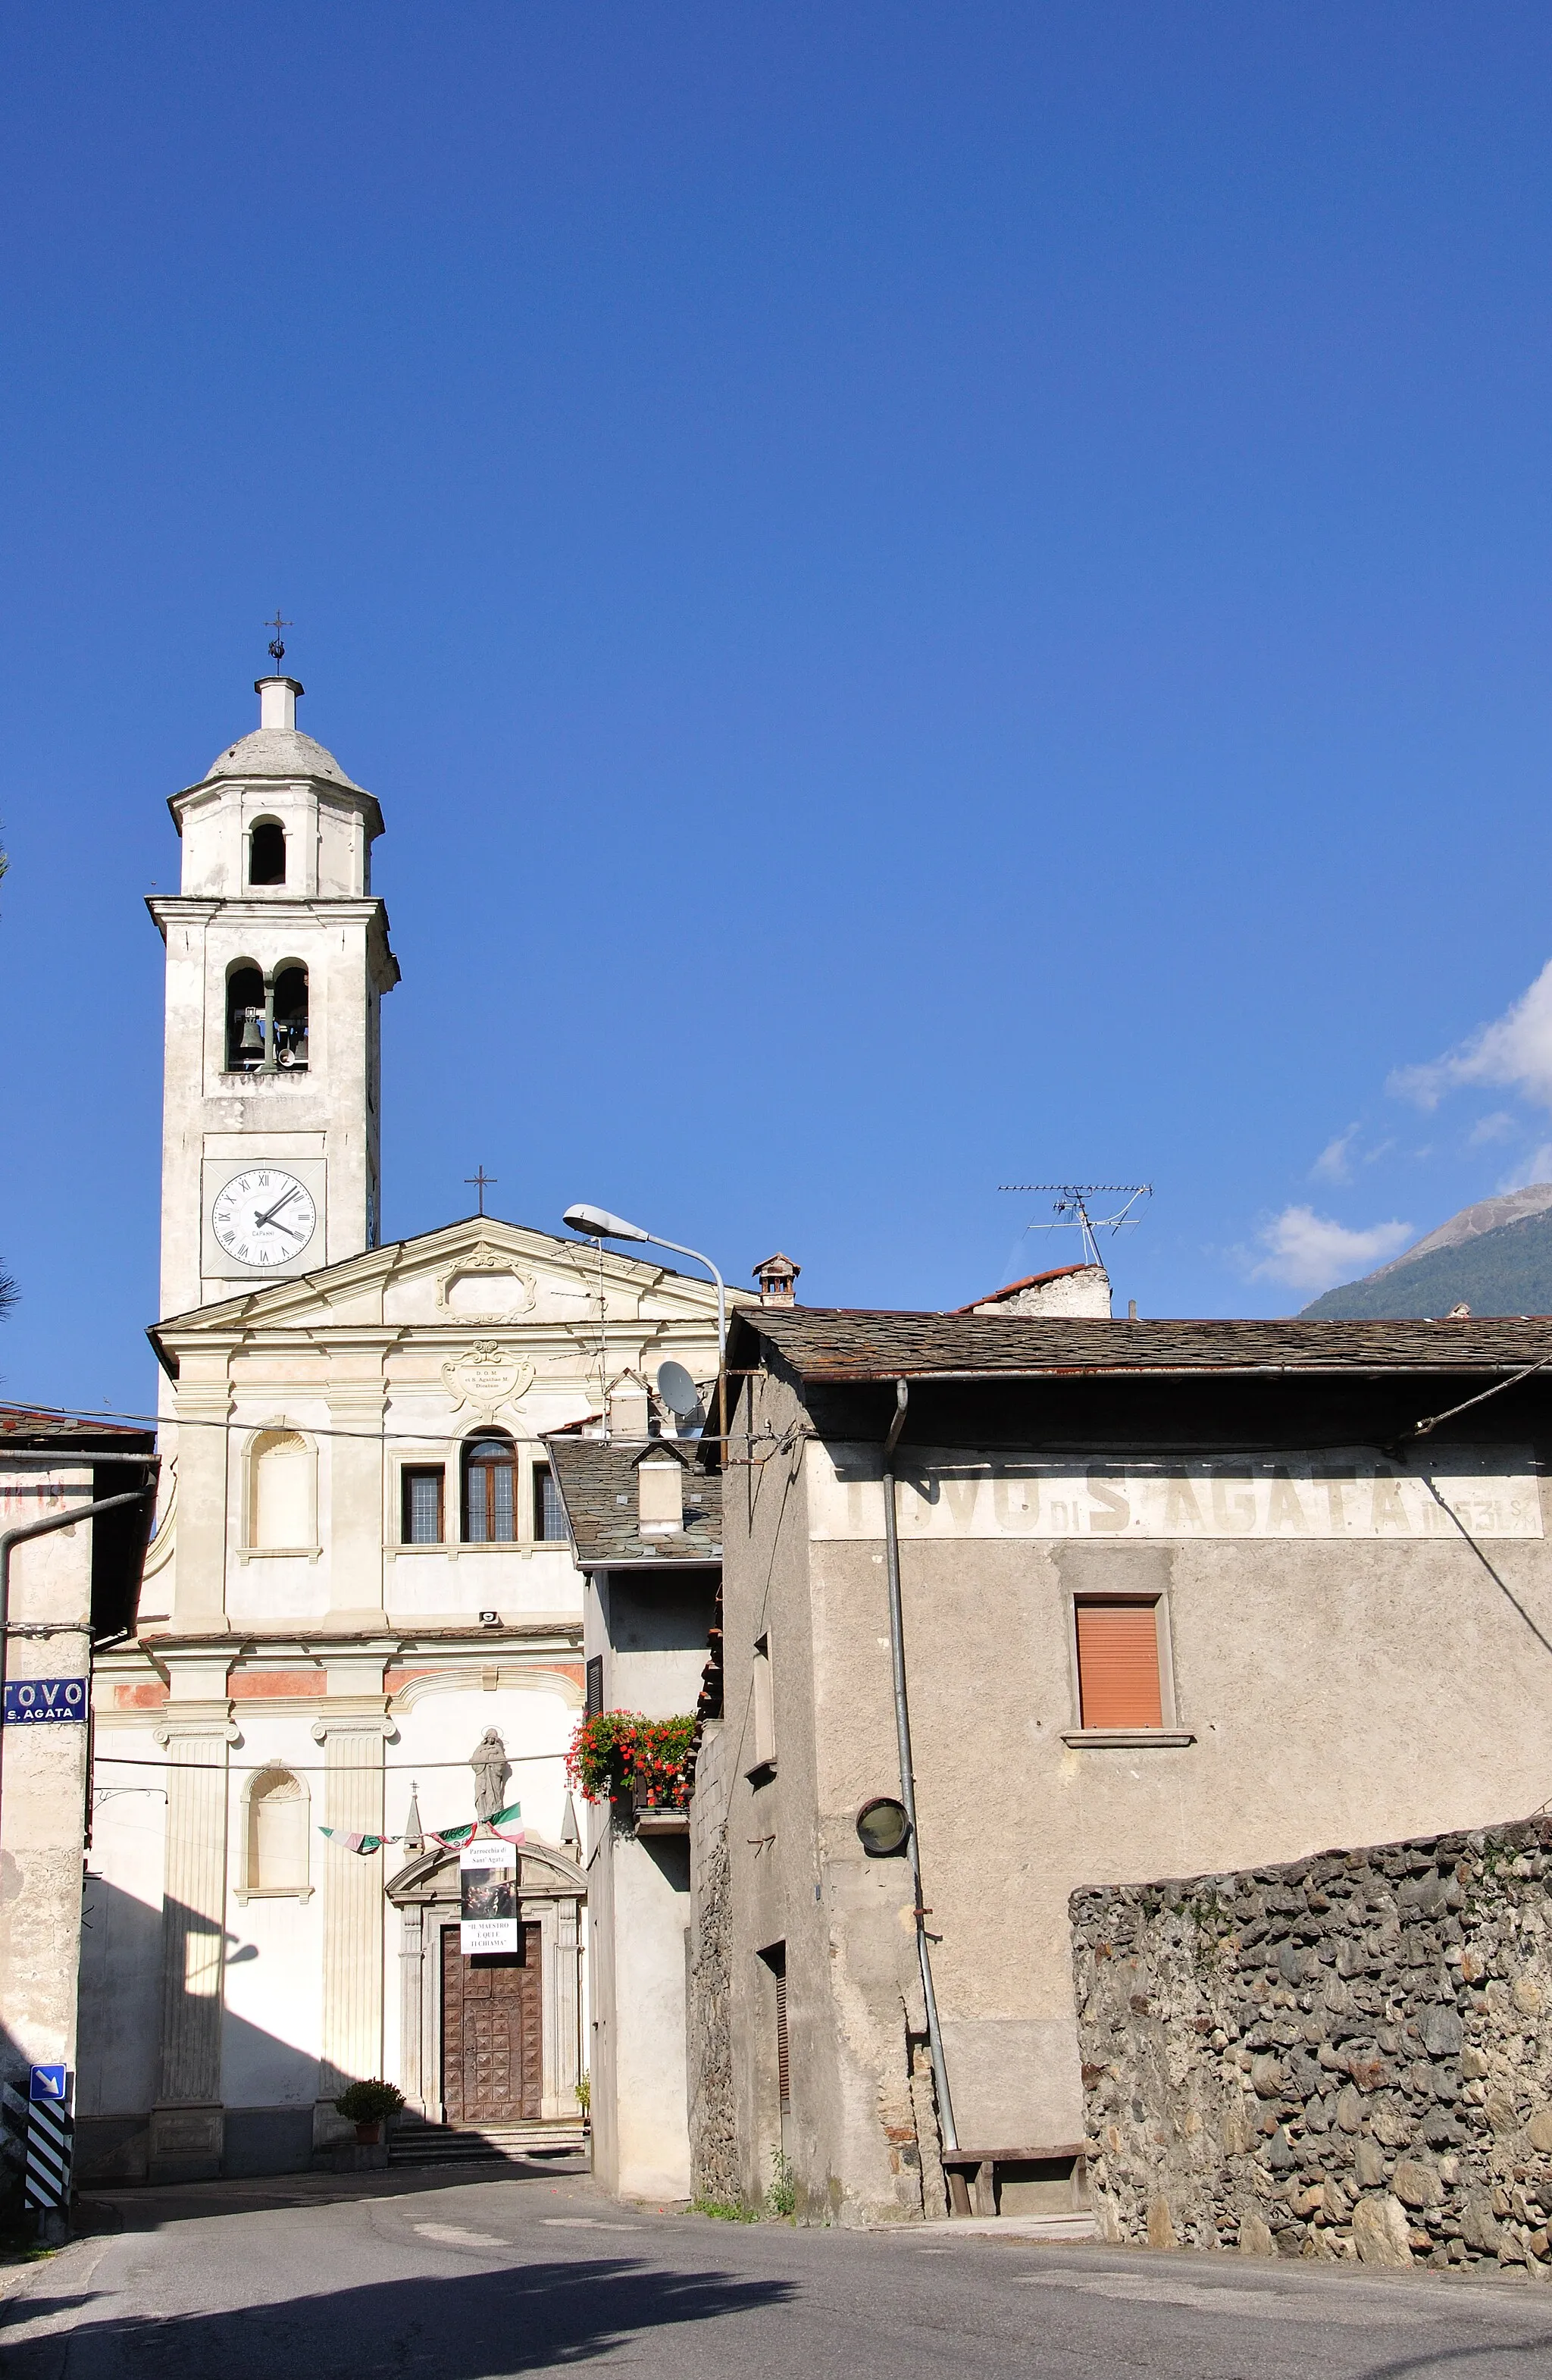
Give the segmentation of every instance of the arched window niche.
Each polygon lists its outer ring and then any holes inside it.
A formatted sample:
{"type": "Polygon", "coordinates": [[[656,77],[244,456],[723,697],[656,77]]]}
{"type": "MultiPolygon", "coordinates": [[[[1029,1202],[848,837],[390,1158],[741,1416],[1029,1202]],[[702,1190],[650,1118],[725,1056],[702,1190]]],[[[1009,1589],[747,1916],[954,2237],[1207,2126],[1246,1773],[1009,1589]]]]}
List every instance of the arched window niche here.
{"type": "Polygon", "coordinates": [[[467,1441],[463,1452],[463,1540],[466,1544],[515,1543],[516,1538],[515,1451],[512,1439],[503,1431],[487,1428],[467,1441]]]}
{"type": "Polygon", "coordinates": [[[266,973],[251,959],[235,960],[226,971],[225,1071],[263,1075],[308,1071],[309,1060],[309,1002],[308,966],[297,959],[285,959],[266,973]]]}
{"type": "Polygon", "coordinates": [[[309,1898],[310,1796],[304,1778],[277,1763],[257,1772],[244,1788],[237,1898],[241,1904],[252,1898],[293,1898],[304,1902],[309,1898]]]}
{"type": "Polygon", "coordinates": [[[283,885],[286,880],[286,840],[285,829],[277,820],[264,819],[254,822],[249,832],[248,883],[256,886],[283,885]]]}
{"type": "Polygon", "coordinates": [[[251,959],[238,959],[228,967],[226,980],[225,1067],[228,1072],[260,1072],[265,1053],[263,1025],[265,1010],[265,987],[261,971],[251,959]]]}
{"type": "Polygon", "coordinates": [[[273,981],[273,1039],[277,1067],[282,1073],[307,1069],[309,1062],[309,982],[307,966],[298,961],[285,961],[276,969],[273,981]]]}
{"type": "Polygon", "coordinates": [[[282,1424],[260,1430],[251,1442],[247,1456],[246,1553],[318,1556],[316,1449],[301,1432],[282,1424]]]}

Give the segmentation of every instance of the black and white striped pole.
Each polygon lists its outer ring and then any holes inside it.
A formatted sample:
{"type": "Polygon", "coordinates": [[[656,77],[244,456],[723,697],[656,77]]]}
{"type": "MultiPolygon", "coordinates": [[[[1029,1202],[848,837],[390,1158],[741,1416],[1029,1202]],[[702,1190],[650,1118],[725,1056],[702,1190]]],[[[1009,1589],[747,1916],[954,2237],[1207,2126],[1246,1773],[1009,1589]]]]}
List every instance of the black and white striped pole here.
{"type": "Polygon", "coordinates": [[[30,2070],[23,2204],[38,2216],[39,2238],[47,2240],[65,2238],[70,2200],[73,2145],[73,2117],[70,2105],[70,2078],[65,2066],[34,2067],[30,2070]]]}

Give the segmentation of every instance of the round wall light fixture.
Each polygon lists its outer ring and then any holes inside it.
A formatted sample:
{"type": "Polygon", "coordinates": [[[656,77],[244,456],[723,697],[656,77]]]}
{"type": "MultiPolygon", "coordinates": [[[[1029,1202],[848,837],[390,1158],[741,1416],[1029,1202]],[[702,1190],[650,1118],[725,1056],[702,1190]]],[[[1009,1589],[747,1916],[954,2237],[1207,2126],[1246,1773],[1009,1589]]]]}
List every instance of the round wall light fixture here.
{"type": "Polygon", "coordinates": [[[855,1822],[856,1831],[865,1851],[870,1857],[893,1856],[904,1848],[910,1833],[909,1820],[903,1803],[891,1797],[877,1797],[864,1804],[857,1814],[855,1822]]]}

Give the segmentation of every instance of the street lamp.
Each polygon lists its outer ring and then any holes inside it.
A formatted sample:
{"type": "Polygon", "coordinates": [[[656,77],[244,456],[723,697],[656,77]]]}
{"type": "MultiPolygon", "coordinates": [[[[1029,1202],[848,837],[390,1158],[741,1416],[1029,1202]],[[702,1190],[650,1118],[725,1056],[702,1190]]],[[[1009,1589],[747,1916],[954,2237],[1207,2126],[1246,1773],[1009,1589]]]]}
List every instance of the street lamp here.
{"type": "Polygon", "coordinates": [[[567,1227],[589,1238],[619,1240],[658,1245],[705,1265],[716,1283],[718,1319],[718,1399],[720,1458],[725,1467],[727,1457],[726,1369],[726,1307],[724,1281],[714,1262],[703,1253],[651,1232],[605,1210],[585,1204],[574,1204],[566,1209],[562,1220],[567,1227]]]}

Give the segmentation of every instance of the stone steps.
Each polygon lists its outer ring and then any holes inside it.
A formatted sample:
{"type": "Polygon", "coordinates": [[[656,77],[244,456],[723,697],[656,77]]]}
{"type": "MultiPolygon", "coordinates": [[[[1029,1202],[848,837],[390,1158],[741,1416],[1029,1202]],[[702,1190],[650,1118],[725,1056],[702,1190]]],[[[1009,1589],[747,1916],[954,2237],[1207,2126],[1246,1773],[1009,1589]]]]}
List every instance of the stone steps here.
{"type": "Polygon", "coordinates": [[[963,2237],[984,2236],[1051,2242],[1088,2240],[1097,2236],[1095,2218],[1088,2210],[1069,2213],[978,2217],[955,2216],[924,2223],[919,2228],[935,2233],[963,2237]]]}
{"type": "Polygon", "coordinates": [[[394,2128],[389,2137],[389,2162],[393,2167],[436,2165],[454,2162],[502,2160],[581,2150],[587,2146],[588,2133],[580,2121],[550,2120],[469,2127],[453,2127],[418,2123],[394,2128]]]}

